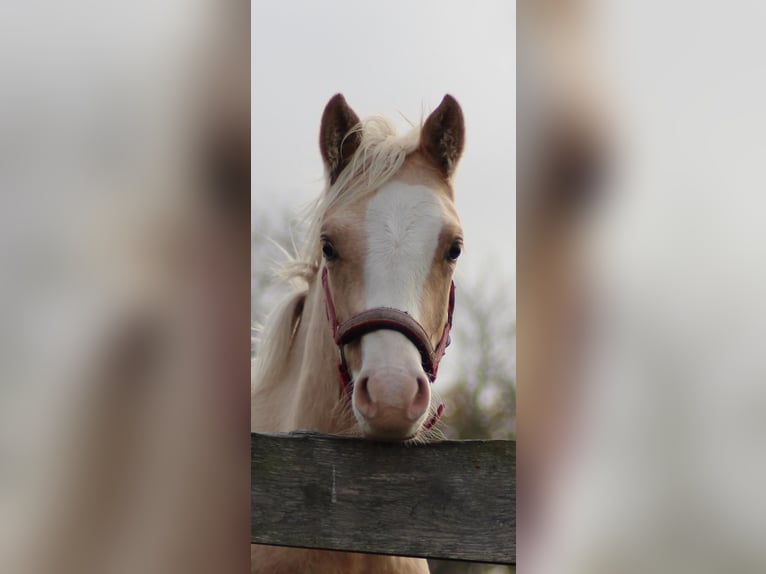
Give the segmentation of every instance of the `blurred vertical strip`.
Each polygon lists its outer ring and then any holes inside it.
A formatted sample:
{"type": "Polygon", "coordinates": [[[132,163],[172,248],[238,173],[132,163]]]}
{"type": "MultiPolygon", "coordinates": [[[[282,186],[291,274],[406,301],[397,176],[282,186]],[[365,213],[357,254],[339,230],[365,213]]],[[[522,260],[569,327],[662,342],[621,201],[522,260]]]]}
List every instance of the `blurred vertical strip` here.
{"type": "Polygon", "coordinates": [[[579,0],[522,0],[517,6],[517,358],[518,531],[518,566],[521,571],[535,571],[541,555],[546,555],[546,516],[550,515],[555,483],[575,440],[574,426],[578,413],[577,404],[582,392],[582,363],[588,345],[589,312],[588,276],[583,264],[586,247],[584,240],[603,193],[609,155],[607,117],[587,16],[588,2],[579,0]]]}
{"type": "Polygon", "coordinates": [[[0,6],[0,392],[0,573],[170,573],[249,572],[249,349],[250,75],[250,3],[245,1],[183,0],[129,2],[74,0],[66,3],[8,1],[0,6]]]}
{"type": "Polygon", "coordinates": [[[763,34],[766,4],[750,2],[677,1],[669,4],[623,0],[540,1],[520,2],[518,13],[518,363],[519,567],[524,572],[605,574],[616,572],[766,572],[766,355],[764,351],[766,316],[765,154],[766,38],[763,34]]]}

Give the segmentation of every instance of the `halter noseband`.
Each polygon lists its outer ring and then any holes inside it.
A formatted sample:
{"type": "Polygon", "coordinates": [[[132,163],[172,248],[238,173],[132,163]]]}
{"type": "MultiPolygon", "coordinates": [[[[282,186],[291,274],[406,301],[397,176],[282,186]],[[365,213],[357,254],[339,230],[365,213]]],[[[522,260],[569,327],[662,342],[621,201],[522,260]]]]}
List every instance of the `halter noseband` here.
{"type": "MultiPolygon", "coordinates": [[[[454,282],[451,283],[449,296],[448,317],[439,342],[434,349],[431,343],[430,338],[423,327],[412,317],[404,311],[387,307],[379,307],[367,310],[355,315],[340,324],[337,318],[325,267],[322,271],[322,285],[325,293],[326,311],[333,333],[333,338],[339,350],[339,357],[338,369],[341,387],[349,399],[352,397],[353,384],[344,353],[344,346],[371,332],[379,330],[391,330],[399,332],[412,342],[420,354],[423,368],[431,383],[435,382],[439,364],[450,341],[450,335],[455,299],[455,289],[454,282]]],[[[444,410],[444,404],[439,404],[436,414],[423,426],[430,428],[438,421],[444,410]]]]}

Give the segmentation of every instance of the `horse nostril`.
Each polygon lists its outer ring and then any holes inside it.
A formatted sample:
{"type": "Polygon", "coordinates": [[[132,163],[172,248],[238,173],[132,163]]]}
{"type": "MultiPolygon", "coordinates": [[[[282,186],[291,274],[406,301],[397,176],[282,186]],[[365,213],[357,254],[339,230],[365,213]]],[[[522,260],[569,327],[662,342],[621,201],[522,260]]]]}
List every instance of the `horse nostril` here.
{"type": "Polygon", "coordinates": [[[354,383],[354,398],[357,406],[364,415],[371,416],[374,414],[374,407],[372,398],[369,391],[369,377],[364,376],[354,383]]]}
{"type": "Polygon", "coordinates": [[[417,383],[416,392],[414,398],[414,402],[418,402],[423,396],[428,397],[430,393],[430,391],[427,378],[423,376],[417,376],[417,383]]]}
{"type": "Polygon", "coordinates": [[[426,377],[422,376],[417,376],[417,388],[411,406],[410,404],[408,415],[413,420],[419,419],[428,408],[430,403],[430,392],[429,383],[426,377]]]}

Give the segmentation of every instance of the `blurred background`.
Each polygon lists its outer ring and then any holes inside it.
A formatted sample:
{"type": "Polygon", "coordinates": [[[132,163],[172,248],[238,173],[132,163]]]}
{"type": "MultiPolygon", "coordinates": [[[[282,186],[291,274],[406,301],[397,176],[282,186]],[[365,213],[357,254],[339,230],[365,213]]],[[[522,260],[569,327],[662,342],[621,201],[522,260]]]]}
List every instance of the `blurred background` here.
{"type": "Polygon", "coordinates": [[[762,225],[764,177],[763,101],[766,94],[766,43],[762,31],[766,8],[756,2],[634,2],[619,0],[517,2],[518,194],[517,274],[519,506],[518,569],[525,572],[764,572],[765,568],[766,496],[766,366],[763,353],[766,234],[762,225]]]}
{"type": "Polygon", "coordinates": [[[249,259],[250,101],[249,3],[208,1],[131,2],[75,0],[67,3],[7,1],[0,10],[0,261],[0,573],[152,573],[249,571],[248,536],[249,259]]]}

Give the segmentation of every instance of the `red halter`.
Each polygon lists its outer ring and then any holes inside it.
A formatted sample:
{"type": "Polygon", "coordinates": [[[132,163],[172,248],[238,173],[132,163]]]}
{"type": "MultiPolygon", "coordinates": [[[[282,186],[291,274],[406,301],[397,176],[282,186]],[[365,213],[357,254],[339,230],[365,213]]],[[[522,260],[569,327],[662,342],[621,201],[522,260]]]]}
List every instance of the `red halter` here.
{"type": "MultiPolygon", "coordinates": [[[[342,390],[351,400],[353,389],[353,384],[343,350],[345,345],[360,338],[365,334],[378,330],[393,330],[402,334],[412,342],[420,354],[423,368],[431,383],[435,382],[439,364],[450,341],[450,335],[455,299],[455,287],[452,281],[450,289],[447,321],[443,329],[441,339],[434,350],[430,338],[422,326],[406,312],[387,307],[380,307],[366,310],[340,323],[337,319],[331,292],[328,283],[326,266],[322,271],[322,284],[325,293],[326,311],[332,330],[334,340],[339,349],[338,371],[342,390]]],[[[444,410],[444,405],[439,403],[436,414],[423,426],[430,428],[438,421],[444,410]]]]}

